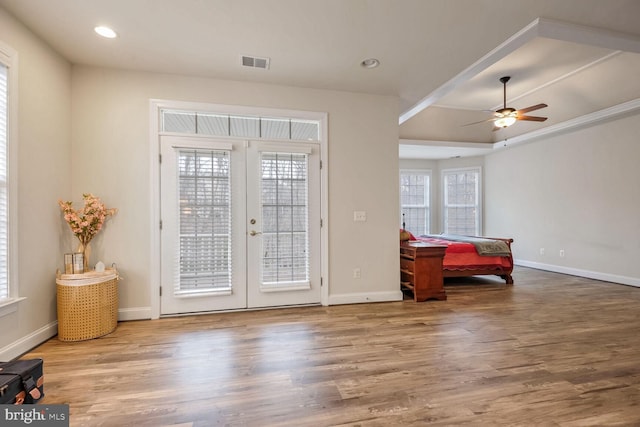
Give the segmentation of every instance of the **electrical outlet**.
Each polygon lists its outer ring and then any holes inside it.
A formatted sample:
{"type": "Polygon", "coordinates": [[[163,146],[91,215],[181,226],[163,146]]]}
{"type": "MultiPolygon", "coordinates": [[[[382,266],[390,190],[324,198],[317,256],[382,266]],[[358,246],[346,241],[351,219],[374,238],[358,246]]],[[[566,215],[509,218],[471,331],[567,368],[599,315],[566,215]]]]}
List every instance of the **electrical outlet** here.
{"type": "Polygon", "coordinates": [[[360,268],[354,268],[353,271],[353,278],[356,279],[360,279],[361,277],[361,272],[360,268]]]}
{"type": "Polygon", "coordinates": [[[545,248],[540,248],[539,251],[540,255],[545,255],[545,248]]]}
{"type": "Polygon", "coordinates": [[[560,257],[565,257],[565,251],[564,249],[560,249],[559,254],[560,257]]]}

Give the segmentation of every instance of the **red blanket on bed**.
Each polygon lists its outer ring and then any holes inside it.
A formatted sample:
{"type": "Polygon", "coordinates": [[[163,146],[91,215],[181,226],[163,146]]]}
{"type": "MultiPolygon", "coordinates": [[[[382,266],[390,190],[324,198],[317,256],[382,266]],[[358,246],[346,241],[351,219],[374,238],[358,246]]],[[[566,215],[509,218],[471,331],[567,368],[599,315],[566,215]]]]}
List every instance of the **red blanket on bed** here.
{"type": "Polygon", "coordinates": [[[443,269],[448,270],[466,270],[485,269],[493,267],[498,268],[511,268],[513,265],[512,258],[505,256],[479,256],[473,244],[465,242],[450,241],[431,237],[415,237],[415,240],[441,245],[446,245],[447,247],[443,261],[443,269]]]}

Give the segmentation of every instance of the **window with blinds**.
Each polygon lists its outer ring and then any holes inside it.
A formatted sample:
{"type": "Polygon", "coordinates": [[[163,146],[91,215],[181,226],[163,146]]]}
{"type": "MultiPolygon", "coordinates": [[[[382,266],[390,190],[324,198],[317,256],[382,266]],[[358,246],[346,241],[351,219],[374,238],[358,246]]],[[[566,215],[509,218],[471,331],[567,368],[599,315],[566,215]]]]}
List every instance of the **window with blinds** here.
{"type": "Polygon", "coordinates": [[[190,293],[219,291],[231,289],[231,198],[230,175],[230,152],[223,150],[200,150],[188,149],[178,151],[179,208],[180,266],[180,278],[177,293],[190,293]]]}
{"type": "Polygon", "coordinates": [[[309,282],[308,219],[308,161],[307,154],[289,153],[274,153],[262,152],[261,157],[261,211],[263,227],[262,251],[263,261],[261,276],[261,286],[275,288],[296,283],[309,282]]]}
{"type": "Polygon", "coordinates": [[[277,118],[245,116],[178,110],[161,110],[161,127],[164,132],[218,136],[228,136],[263,139],[278,140],[319,141],[320,137],[320,122],[316,120],[309,120],[289,118],[277,118]]]}
{"type": "Polygon", "coordinates": [[[444,233],[450,234],[467,235],[480,235],[481,231],[480,227],[481,221],[480,217],[481,209],[480,202],[481,198],[480,189],[480,168],[474,168],[468,169],[447,170],[443,171],[444,217],[444,233]]]}
{"type": "Polygon", "coordinates": [[[424,171],[401,171],[400,178],[401,212],[401,228],[404,224],[405,229],[416,235],[430,234],[430,171],[424,171]]]}
{"type": "Polygon", "coordinates": [[[9,247],[8,218],[8,133],[8,67],[0,62],[0,300],[9,297],[8,251],[9,247]]]}

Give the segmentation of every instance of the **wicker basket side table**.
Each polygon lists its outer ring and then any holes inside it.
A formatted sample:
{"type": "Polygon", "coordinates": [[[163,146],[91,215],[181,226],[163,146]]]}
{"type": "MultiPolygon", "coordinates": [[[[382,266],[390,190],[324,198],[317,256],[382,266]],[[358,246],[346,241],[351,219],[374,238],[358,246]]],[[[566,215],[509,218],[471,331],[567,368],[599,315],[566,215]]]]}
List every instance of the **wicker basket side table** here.
{"type": "Polygon", "coordinates": [[[118,306],[118,292],[117,285],[119,278],[116,269],[108,269],[103,272],[90,272],[82,274],[58,274],[56,280],[58,327],[58,338],[62,341],[81,341],[96,338],[113,332],[117,328],[118,306]]]}

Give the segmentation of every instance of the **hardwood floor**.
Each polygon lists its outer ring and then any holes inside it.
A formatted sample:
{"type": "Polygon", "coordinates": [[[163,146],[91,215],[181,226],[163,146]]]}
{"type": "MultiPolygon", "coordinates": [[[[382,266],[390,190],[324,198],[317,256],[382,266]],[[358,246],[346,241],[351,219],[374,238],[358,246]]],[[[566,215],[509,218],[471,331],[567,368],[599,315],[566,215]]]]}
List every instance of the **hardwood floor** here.
{"type": "Polygon", "coordinates": [[[71,426],[394,426],[398,425],[471,426],[515,425],[572,426],[640,425],[640,289],[636,288],[517,267],[514,272],[515,286],[507,286],[499,279],[461,279],[446,282],[448,300],[417,303],[412,301],[228,313],[120,323],[114,334],[84,342],[66,343],[53,338],[22,357],[45,359],[45,404],[69,403],[71,426]]]}

